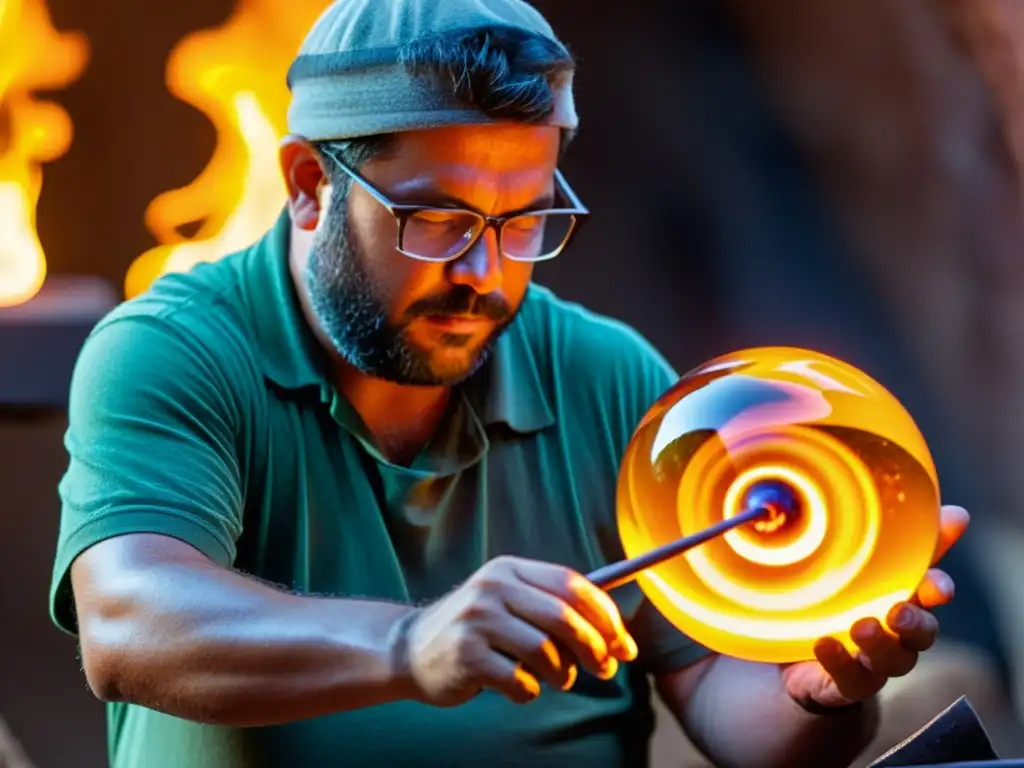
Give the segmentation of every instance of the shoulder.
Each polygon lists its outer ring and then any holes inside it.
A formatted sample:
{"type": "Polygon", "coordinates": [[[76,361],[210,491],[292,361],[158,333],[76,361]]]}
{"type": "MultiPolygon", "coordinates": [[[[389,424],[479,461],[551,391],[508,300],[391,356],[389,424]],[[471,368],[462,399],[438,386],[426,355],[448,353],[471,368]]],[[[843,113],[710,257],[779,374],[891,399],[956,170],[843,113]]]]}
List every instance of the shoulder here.
{"type": "Polygon", "coordinates": [[[167,275],[158,280],[147,292],[118,306],[100,321],[87,338],[79,354],[72,382],[72,398],[81,403],[85,393],[93,404],[97,398],[120,397],[126,405],[162,388],[165,397],[196,398],[220,393],[226,400],[234,400],[239,389],[258,382],[259,371],[252,333],[245,320],[234,263],[234,256],[184,274],[167,275]]]}
{"type": "Polygon", "coordinates": [[[248,254],[240,252],[217,261],[198,265],[188,272],[177,274],[167,274],[160,278],[144,293],[119,305],[97,325],[94,335],[113,325],[158,326],[174,330],[215,349],[233,347],[250,348],[251,333],[247,327],[246,297],[241,277],[248,254]]]}
{"type": "Polygon", "coordinates": [[[532,286],[521,312],[522,332],[534,355],[550,393],[565,406],[584,407],[585,402],[606,415],[617,414],[624,420],[624,428],[632,430],[646,411],[678,378],[674,369],[660,352],[639,332],[628,324],[559,297],[546,287],[532,286]]]}

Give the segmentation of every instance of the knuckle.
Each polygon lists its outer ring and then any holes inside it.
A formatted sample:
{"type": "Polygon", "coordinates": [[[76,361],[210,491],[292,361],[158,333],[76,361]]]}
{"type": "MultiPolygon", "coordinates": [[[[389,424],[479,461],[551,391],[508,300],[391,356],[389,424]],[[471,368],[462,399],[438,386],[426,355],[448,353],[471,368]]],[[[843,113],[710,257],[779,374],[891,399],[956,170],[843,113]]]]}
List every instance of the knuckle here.
{"type": "Polygon", "coordinates": [[[602,633],[572,610],[565,610],[560,619],[567,627],[575,641],[589,652],[601,656],[607,652],[607,643],[602,633]]]}
{"type": "Polygon", "coordinates": [[[562,659],[562,655],[559,651],[549,639],[545,638],[531,643],[527,651],[532,665],[539,669],[551,668],[557,670],[565,665],[562,659]]]}
{"type": "Polygon", "coordinates": [[[576,571],[569,568],[560,566],[558,571],[557,580],[559,584],[564,590],[570,594],[575,594],[586,589],[588,583],[584,577],[576,571]]]}
{"type": "Polygon", "coordinates": [[[514,572],[514,566],[508,556],[501,556],[489,562],[476,573],[471,582],[478,591],[490,593],[502,590],[509,581],[514,572]]]}
{"type": "Polygon", "coordinates": [[[581,616],[572,606],[565,602],[560,602],[552,606],[553,618],[561,623],[574,628],[580,623],[581,616]]]}
{"type": "Polygon", "coordinates": [[[480,573],[472,582],[472,590],[475,595],[479,596],[488,595],[500,589],[503,582],[500,572],[490,571],[486,571],[480,573]]]}
{"type": "Polygon", "coordinates": [[[610,625],[615,626],[621,622],[621,617],[618,606],[610,595],[602,590],[594,590],[594,598],[602,612],[602,616],[610,625]]]}
{"type": "Polygon", "coordinates": [[[915,622],[920,620],[925,617],[931,615],[931,611],[928,608],[918,604],[908,603],[907,605],[907,609],[909,613],[913,618],[915,622]]]}
{"type": "Polygon", "coordinates": [[[471,623],[479,623],[488,619],[493,613],[493,603],[488,592],[474,595],[474,598],[467,602],[460,612],[458,617],[463,621],[471,623]]]}
{"type": "Polygon", "coordinates": [[[506,581],[499,573],[481,573],[470,585],[466,608],[472,607],[474,611],[480,611],[491,612],[504,598],[507,588],[506,581]]]}
{"type": "Polygon", "coordinates": [[[551,655],[548,651],[548,641],[544,638],[537,638],[526,643],[524,650],[533,660],[542,660],[547,661],[551,655]]]}
{"type": "Polygon", "coordinates": [[[481,570],[481,574],[495,574],[500,577],[505,577],[514,571],[516,559],[509,555],[499,555],[488,562],[481,570]]]}
{"type": "Polygon", "coordinates": [[[575,637],[578,633],[573,619],[574,611],[566,604],[556,599],[538,608],[539,617],[558,630],[560,634],[575,637]]]}

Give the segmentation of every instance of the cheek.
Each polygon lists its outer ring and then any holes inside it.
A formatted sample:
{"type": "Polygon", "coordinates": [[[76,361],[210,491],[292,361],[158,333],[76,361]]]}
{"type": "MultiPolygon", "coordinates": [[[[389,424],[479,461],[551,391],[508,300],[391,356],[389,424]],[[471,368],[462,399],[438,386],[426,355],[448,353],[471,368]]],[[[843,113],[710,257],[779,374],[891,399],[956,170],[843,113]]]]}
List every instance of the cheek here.
{"type": "Polygon", "coordinates": [[[397,237],[397,221],[384,207],[367,195],[353,192],[348,198],[347,209],[349,228],[358,249],[377,261],[385,257],[401,255],[396,253],[397,237]]]}
{"type": "Polygon", "coordinates": [[[400,288],[405,279],[404,272],[406,259],[396,251],[397,223],[392,215],[377,202],[362,195],[351,195],[349,200],[348,219],[352,256],[357,259],[363,271],[384,296],[390,299],[400,288]]]}
{"type": "Polygon", "coordinates": [[[363,270],[372,281],[379,298],[383,300],[393,318],[399,318],[410,305],[429,294],[445,292],[444,267],[410,259],[397,251],[397,220],[375,200],[353,195],[350,205],[349,222],[353,248],[363,270]]]}

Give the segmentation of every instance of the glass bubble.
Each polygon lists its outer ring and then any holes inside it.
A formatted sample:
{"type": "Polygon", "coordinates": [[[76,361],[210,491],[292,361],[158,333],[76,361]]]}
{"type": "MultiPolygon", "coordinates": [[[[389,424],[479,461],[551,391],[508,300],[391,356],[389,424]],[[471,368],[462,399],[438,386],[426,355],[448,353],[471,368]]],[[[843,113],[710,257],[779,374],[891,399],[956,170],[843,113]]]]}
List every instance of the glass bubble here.
{"type": "Polygon", "coordinates": [[[721,356],[688,373],[654,405],[637,428],[624,457],[618,481],[617,518],[625,553],[630,559],[758,505],[782,512],[743,526],[640,574],[637,581],[657,609],[680,630],[715,652],[753,661],[781,663],[812,659],[815,640],[828,635],[855,649],[848,631],[856,620],[871,616],[883,621],[893,605],[913,595],[931,564],[939,536],[939,487],[932,456],[913,419],[893,395],[862,371],[837,359],[805,349],[767,346],[721,356]]]}

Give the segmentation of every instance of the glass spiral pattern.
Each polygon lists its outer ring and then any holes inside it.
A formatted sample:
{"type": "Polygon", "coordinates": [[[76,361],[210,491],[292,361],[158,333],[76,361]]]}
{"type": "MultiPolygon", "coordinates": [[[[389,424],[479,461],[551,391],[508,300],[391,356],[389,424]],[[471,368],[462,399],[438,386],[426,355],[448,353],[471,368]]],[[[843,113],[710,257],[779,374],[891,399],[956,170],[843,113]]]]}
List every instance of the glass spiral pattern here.
{"type": "Polygon", "coordinates": [[[931,562],[938,538],[939,492],[935,468],[927,446],[914,421],[894,396],[863,372],[839,360],[805,349],[775,347],[746,350],[720,357],[685,375],[645,416],[628,447],[619,476],[617,510],[619,529],[626,557],[634,557],[748,509],[759,490],[770,484],[788,489],[799,512],[748,524],[641,574],[638,581],[651,602],[678,628],[713,651],[753,661],[783,663],[813,658],[813,645],[822,636],[834,636],[853,649],[848,630],[857,619],[873,616],[883,620],[892,605],[913,595],[931,562]]]}

